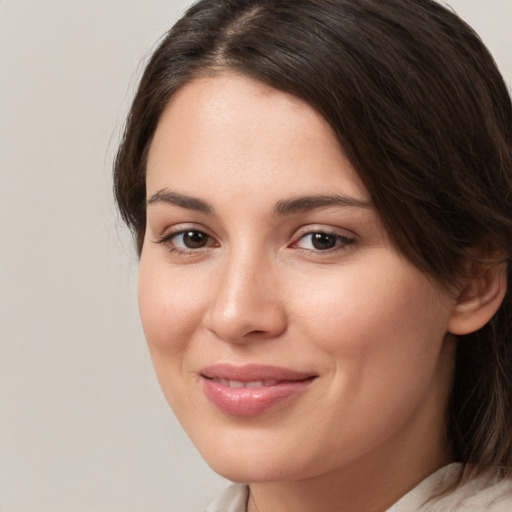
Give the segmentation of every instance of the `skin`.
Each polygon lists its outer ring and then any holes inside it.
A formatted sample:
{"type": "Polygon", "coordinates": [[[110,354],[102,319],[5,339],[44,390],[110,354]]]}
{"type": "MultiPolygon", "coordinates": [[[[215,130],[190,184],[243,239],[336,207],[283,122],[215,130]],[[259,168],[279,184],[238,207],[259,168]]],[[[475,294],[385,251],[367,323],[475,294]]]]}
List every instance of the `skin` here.
{"type": "Polygon", "coordinates": [[[139,300],[142,322],[156,372],[166,398],[195,445],[215,471],[232,480],[252,484],[249,511],[383,511],[425,477],[451,460],[444,433],[444,418],[453,368],[455,340],[448,332],[458,302],[452,293],[420,272],[394,249],[361,181],[325,120],[304,101],[246,77],[226,73],[190,82],[177,93],[164,111],[150,149],[147,170],[147,228],[140,263],[139,300]],[[246,418],[223,413],[204,396],[199,373],[203,367],[220,363],[240,364],[253,363],[281,366],[317,376],[304,391],[263,413],[246,418]],[[302,196],[343,196],[349,203],[276,212],[276,205],[302,196]],[[311,233],[328,233],[335,247],[321,251],[312,244],[311,233]],[[194,249],[180,233],[184,230],[204,233],[205,246],[194,249]]]}

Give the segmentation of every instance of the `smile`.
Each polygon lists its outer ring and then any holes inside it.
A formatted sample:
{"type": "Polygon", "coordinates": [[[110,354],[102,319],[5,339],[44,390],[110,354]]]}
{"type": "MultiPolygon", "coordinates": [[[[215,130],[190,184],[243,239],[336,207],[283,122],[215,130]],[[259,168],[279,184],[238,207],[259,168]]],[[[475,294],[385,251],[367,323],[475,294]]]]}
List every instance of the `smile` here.
{"type": "Polygon", "coordinates": [[[276,380],[254,381],[246,382],[234,380],[223,379],[213,378],[213,382],[216,382],[225,386],[232,388],[251,388],[268,387],[276,385],[279,382],[276,380]]]}
{"type": "Polygon", "coordinates": [[[266,366],[248,365],[239,367],[227,365],[217,365],[202,370],[200,374],[204,394],[208,400],[224,413],[236,416],[254,416],[262,413],[280,403],[291,399],[306,389],[315,380],[316,375],[307,374],[284,368],[266,366]]]}

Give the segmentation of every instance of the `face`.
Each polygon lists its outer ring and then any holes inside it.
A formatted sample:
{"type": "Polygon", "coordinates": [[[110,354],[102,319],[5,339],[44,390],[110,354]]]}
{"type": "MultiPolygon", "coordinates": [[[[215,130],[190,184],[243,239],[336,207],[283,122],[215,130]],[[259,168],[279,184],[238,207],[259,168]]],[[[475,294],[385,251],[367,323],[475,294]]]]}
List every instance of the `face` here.
{"type": "Polygon", "coordinates": [[[225,74],[190,82],[175,95],[162,116],[149,152],[147,171],[147,228],[140,262],[139,299],[142,322],[156,372],[168,402],[205,459],[218,472],[235,481],[251,482],[311,478],[353,468],[358,464],[378,464],[403,453],[408,462],[438,454],[453,358],[446,335],[455,299],[414,267],[393,248],[367,193],[332,132],[321,116],[303,101],[248,78],[225,74]]]}

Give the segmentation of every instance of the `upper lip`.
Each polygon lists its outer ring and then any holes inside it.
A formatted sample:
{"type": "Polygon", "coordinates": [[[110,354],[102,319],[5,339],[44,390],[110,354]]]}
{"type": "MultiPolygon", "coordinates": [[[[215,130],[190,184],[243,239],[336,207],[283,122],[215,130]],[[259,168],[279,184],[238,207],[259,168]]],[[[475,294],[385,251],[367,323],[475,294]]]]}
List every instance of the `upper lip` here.
{"type": "Polygon", "coordinates": [[[316,377],[316,375],[299,371],[284,367],[279,367],[270,365],[250,364],[241,365],[223,364],[216,364],[204,368],[199,372],[201,376],[211,379],[223,379],[244,382],[262,381],[266,380],[285,381],[299,381],[309,378],[316,377]]]}

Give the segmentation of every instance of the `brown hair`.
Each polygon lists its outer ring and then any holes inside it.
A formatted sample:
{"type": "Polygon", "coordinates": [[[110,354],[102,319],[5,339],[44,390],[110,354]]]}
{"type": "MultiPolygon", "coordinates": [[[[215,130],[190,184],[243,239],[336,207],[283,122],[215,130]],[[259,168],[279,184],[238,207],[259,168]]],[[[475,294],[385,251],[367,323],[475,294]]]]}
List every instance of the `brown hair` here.
{"type": "MultiPolygon", "coordinates": [[[[148,150],[162,112],[175,91],[193,79],[227,69],[242,73],[304,99],[325,117],[335,131],[346,154],[364,182],[390,236],[401,252],[422,271],[445,283],[456,284],[470,249],[489,241],[508,262],[512,252],[512,106],[506,86],[489,52],[472,29],[453,13],[431,0],[200,0],[188,10],[164,38],[147,65],[134,100],[114,166],[115,194],[122,216],[135,234],[139,254],[142,248],[146,219],[145,167],[148,150]]],[[[499,311],[485,327],[460,339],[447,425],[448,435],[456,460],[476,463],[479,470],[494,466],[512,469],[512,294],[508,292],[499,311]]],[[[507,278],[508,290],[512,289],[510,265],[507,278]]]]}

